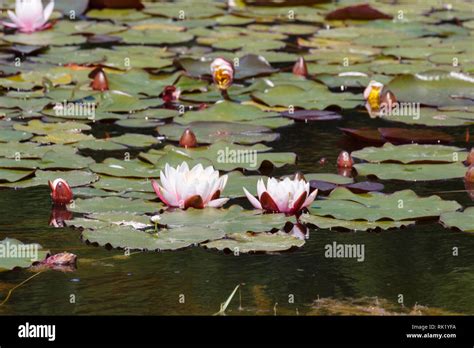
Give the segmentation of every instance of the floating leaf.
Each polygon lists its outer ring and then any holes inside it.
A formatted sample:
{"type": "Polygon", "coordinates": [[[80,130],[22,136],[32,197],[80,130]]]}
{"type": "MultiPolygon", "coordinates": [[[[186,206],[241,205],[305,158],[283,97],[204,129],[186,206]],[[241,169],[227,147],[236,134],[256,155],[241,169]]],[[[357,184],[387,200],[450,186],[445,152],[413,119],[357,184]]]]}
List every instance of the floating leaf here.
{"type": "Polygon", "coordinates": [[[98,197],[87,199],[77,199],[70,205],[69,209],[74,212],[83,213],[105,213],[114,212],[137,213],[135,214],[144,213],[153,213],[158,211],[162,206],[161,204],[140,200],[135,200],[117,197],[108,197],[104,198],[98,197]]]}
{"type": "Polygon", "coordinates": [[[278,232],[276,233],[250,233],[240,234],[242,233],[228,235],[226,239],[217,240],[206,243],[202,246],[208,249],[216,249],[222,251],[226,250],[231,252],[246,253],[273,252],[280,252],[290,250],[290,249],[302,247],[305,243],[305,241],[282,232],[278,232]]]}
{"type": "Polygon", "coordinates": [[[440,221],[445,227],[450,228],[455,228],[462,231],[467,232],[474,232],[474,207],[468,207],[462,212],[451,212],[445,213],[440,216],[440,221]]]}
{"type": "Polygon", "coordinates": [[[328,217],[319,216],[308,214],[303,214],[300,218],[300,222],[308,224],[313,225],[320,229],[334,229],[332,228],[340,229],[358,231],[386,230],[391,229],[397,229],[411,225],[416,223],[413,221],[394,221],[384,220],[374,221],[352,220],[346,220],[336,219],[328,217]]]}
{"type": "Polygon", "coordinates": [[[410,190],[404,190],[389,194],[385,194],[374,192],[363,194],[355,194],[345,188],[337,188],[329,195],[328,199],[314,202],[309,209],[311,214],[321,216],[331,216],[337,219],[348,220],[358,220],[375,221],[389,219],[395,221],[408,220],[437,217],[443,213],[455,211],[462,207],[456,202],[443,200],[438,196],[420,197],[414,192],[410,190]]]}
{"type": "Polygon", "coordinates": [[[37,244],[25,244],[16,239],[6,238],[0,242],[1,250],[3,251],[0,260],[0,272],[5,271],[12,270],[16,268],[27,268],[31,266],[35,263],[44,260],[49,254],[49,252],[42,249],[41,245],[37,244]]]}
{"type": "Polygon", "coordinates": [[[387,143],[382,147],[367,147],[361,150],[352,152],[352,157],[364,160],[368,162],[377,163],[383,162],[416,163],[432,163],[455,162],[459,162],[465,160],[467,152],[459,147],[440,145],[422,145],[416,144],[398,145],[392,145],[391,143],[387,143]]]}
{"type": "Polygon", "coordinates": [[[251,144],[259,142],[269,142],[274,141],[280,136],[276,133],[272,133],[270,128],[246,123],[222,122],[215,121],[211,122],[206,122],[196,121],[184,125],[176,124],[168,124],[158,127],[157,130],[161,135],[165,136],[172,141],[178,141],[186,129],[190,127],[196,136],[198,143],[203,144],[210,144],[223,140],[230,142],[244,144],[251,144]]]}
{"type": "Polygon", "coordinates": [[[386,163],[363,163],[354,165],[354,167],[357,171],[358,175],[365,176],[374,176],[380,179],[385,180],[421,181],[439,180],[459,178],[464,177],[467,169],[462,163],[436,164],[408,164],[386,163]]]}

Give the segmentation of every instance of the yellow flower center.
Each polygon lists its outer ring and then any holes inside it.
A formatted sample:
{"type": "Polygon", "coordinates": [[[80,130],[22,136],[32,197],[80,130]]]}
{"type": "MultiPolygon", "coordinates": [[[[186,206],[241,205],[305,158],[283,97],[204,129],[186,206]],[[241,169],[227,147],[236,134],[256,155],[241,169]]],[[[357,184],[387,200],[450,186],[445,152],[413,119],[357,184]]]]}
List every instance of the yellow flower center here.
{"type": "Polygon", "coordinates": [[[372,87],[371,89],[367,100],[372,110],[379,110],[380,106],[380,98],[381,88],[379,87],[372,87]]]}
{"type": "Polygon", "coordinates": [[[223,90],[228,88],[230,86],[231,82],[231,77],[225,69],[219,69],[215,71],[214,76],[214,80],[218,87],[218,88],[223,90]]]}

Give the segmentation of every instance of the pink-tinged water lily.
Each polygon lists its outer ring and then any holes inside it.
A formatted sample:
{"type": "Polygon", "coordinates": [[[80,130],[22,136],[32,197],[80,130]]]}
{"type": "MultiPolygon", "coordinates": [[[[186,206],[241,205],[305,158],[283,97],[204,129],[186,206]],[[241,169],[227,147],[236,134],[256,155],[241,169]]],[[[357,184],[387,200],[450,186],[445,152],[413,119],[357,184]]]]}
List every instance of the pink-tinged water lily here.
{"type": "Polygon", "coordinates": [[[211,64],[210,68],[211,72],[214,82],[220,90],[227,90],[231,85],[233,81],[234,75],[234,69],[232,64],[226,60],[221,58],[216,58],[211,64]]]}
{"type": "Polygon", "coordinates": [[[191,169],[189,169],[188,163],[184,162],[175,168],[166,164],[164,172],[160,171],[160,176],[161,186],[153,179],[152,184],[154,190],[163,203],[171,207],[178,207],[182,209],[186,209],[190,207],[201,209],[207,207],[221,207],[230,199],[226,198],[219,198],[227,182],[227,175],[219,177],[219,172],[211,166],[205,168],[199,163],[191,169]]]}
{"type": "Polygon", "coordinates": [[[44,9],[42,0],[16,0],[15,12],[8,11],[8,14],[13,23],[3,22],[4,26],[17,29],[21,32],[26,33],[30,33],[43,30],[50,26],[48,20],[52,13],[54,8],[54,1],[51,1],[44,9]]]}
{"type": "Polygon", "coordinates": [[[58,178],[52,182],[48,181],[51,191],[51,196],[53,203],[60,205],[64,205],[68,204],[72,201],[73,197],[73,193],[70,187],[66,181],[60,178],[58,178]]]}
{"type": "Polygon", "coordinates": [[[309,206],[315,199],[317,194],[317,190],[314,190],[310,195],[310,185],[300,176],[295,176],[294,180],[287,178],[281,181],[269,177],[266,188],[263,179],[260,179],[257,184],[258,199],[253,196],[244,188],[243,189],[251,204],[257,209],[262,209],[268,212],[294,214],[309,206]]]}

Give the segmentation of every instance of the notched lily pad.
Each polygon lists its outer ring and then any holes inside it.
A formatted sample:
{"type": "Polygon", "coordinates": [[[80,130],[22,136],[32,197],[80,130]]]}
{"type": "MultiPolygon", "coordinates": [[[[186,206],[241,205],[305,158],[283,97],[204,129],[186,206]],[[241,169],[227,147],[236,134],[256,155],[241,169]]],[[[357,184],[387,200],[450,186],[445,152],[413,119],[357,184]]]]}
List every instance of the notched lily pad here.
{"type": "Polygon", "coordinates": [[[16,268],[27,268],[31,266],[35,263],[44,260],[49,254],[49,252],[42,249],[41,245],[37,244],[25,244],[18,240],[10,238],[6,238],[0,242],[0,272],[5,271],[12,270],[16,268]]]}
{"type": "Polygon", "coordinates": [[[216,249],[222,251],[229,251],[235,253],[251,253],[278,252],[287,251],[294,248],[299,248],[306,244],[304,240],[295,237],[283,232],[279,232],[275,233],[240,233],[227,235],[227,238],[206,243],[202,246],[208,249],[216,249]]]}
{"type": "Polygon", "coordinates": [[[466,232],[474,232],[474,207],[468,207],[462,212],[451,212],[445,213],[440,216],[440,221],[445,227],[450,228],[454,228],[466,232]]]}

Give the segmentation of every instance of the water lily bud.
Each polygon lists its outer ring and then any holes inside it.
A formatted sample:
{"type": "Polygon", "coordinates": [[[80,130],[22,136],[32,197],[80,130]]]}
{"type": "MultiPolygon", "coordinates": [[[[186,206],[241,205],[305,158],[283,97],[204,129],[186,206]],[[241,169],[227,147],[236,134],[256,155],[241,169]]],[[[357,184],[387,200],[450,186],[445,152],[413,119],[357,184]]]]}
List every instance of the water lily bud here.
{"type": "Polygon", "coordinates": [[[466,162],[467,165],[470,166],[474,164],[474,148],[472,148],[467,157],[466,162]]]}
{"type": "Polygon", "coordinates": [[[94,70],[93,70],[89,76],[89,77],[93,78],[93,81],[91,82],[91,86],[93,90],[98,91],[104,91],[109,90],[108,78],[107,77],[104,71],[101,67],[98,68],[94,70]]]}
{"type": "Polygon", "coordinates": [[[378,110],[380,107],[380,97],[382,90],[384,86],[383,84],[376,81],[372,80],[364,91],[364,98],[366,99],[372,110],[378,110]]]}
{"type": "Polygon", "coordinates": [[[211,64],[210,68],[214,83],[217,85],[220,90],[227,90],[231,85],[233,81],[234,75],[234,69],[232,64],[226,60],[221,58],[216,58],[211,64]]]}
{"type": "Polygon", "coordinates": [[[465,175],[465,181],[467,182],[474,183],[474,166],[470,166],[467,171],[465,175]]]}
{"type": "Polygon", "coordinates": [[[350,154],[346,151],[342,151],[339,155],[337,159],[337,166],[340,168],[352,168],[352,167],[354,163],[352,158],[350,154]]]}
{"type": "Polygon", "coordinates": [[[293,74],[300,76],[304,76],[304,77],[308,76],[308,71],[306,63],[303,57],[299,57],[295,64],[294,65],[292,70],[293,74]]]}
{"type": "Polygon", "coordinates": [[[193,131],[189,128],[187,128],[183,133],[179,141],[180,146],[186,148],[196,147],[197,145],[197,139],[193,131]]]}
{"type": "Polygon", "coordinates": [[[380,105],[385,105],[388,110],[391,110],[392,108],[397,102],[396,96],[389,90],[383,92],[380,98],[380,105]]]}
{"type": "Polygon", "coordinates": [[[72,201],[73,197],[72,191],[70,187],[66,181],[60,178],[58,178],[52,182],[48,181],[51,191],[51,197],[54,204],[60,205],[64,205],[68,204],[72,201]]]}
{"type": "Polygon", "coordinates": [[[353,176],[353,168],[348,168],[338,167],[337,171],[339,175],[350,178],[353,176]]]}

